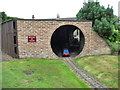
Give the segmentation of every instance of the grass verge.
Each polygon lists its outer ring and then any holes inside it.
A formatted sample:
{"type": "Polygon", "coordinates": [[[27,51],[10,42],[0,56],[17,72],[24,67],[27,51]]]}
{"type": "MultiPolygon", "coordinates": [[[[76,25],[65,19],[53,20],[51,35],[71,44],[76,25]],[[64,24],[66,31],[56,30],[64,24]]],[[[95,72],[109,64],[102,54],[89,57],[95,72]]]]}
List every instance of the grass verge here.
{"type": "Polygon", "coordinates": [[[81,80],[66,66],[62,60],[58,60],[40,59],[24,59],[26,60],[21,60],[5,62],[2,62],[3,68],[2,72],[3,76],[3,88],[89,88],[89,86],[81,80]]]}
{"type": "Polygon", "coordinates": [[[98,79],[102,82],[108,86],[112,88],[118,88],[118,56],[110,55],[99,55],[97,56],[89,56],[76,59],[76,63],[82,68],[94,77],[98,79]]]}

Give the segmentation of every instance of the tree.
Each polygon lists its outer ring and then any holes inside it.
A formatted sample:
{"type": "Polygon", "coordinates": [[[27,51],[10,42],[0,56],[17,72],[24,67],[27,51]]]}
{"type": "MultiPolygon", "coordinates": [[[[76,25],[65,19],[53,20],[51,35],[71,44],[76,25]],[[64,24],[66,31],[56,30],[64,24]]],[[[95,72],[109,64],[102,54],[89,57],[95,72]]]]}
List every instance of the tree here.
{"type": "Polygon", "coordinates": [[[7,16],[5,12],[0,12],[0,16],[2,17],[2,21],[5,21],[7,18],[7,16]]]}
{"type": "Polygon", "coordinates": [[[106,18],[102,18],[101,21],[96,19],[95,22],[94,26],[93,27],[96,32],[102,37],[103,37],[107,38],[113,34],[113,24],[108,22],[106,18]]]}
{"type": "Polygon", "coordinates": [[[97,2],[91,1],[87,3],[84,3],[84,4],[83,8],[80,9],[76,16],[77,20],[91,20],[93,23],[93,25],[92,25],[95,31],[101,36],[106,38],[110,37],[113,33],[113,27],[116,23],[117,21],[115,20],[117,20],[115,15],[113,14],[113,10],[111,6],[110,8],[109,4],[107,8],[104,8],[106,7],[100,5],[100,3],[96,1],[97,2]]]}
{"type": "Polygon", "coordinates": [[[7,20],[14,19],[20,19],[18,17],[14,17],[6,16],[8,15],[4,12],[0,12],[0,17],[2,17],[2,22],[7,20]]]}

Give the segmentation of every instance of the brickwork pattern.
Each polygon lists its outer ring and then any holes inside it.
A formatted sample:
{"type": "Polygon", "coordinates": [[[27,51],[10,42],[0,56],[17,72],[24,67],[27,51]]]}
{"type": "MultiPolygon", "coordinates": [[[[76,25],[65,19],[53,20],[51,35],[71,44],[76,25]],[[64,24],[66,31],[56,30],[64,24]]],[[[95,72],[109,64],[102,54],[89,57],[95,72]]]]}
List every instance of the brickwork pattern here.
{"type": "Polygon", "coordinates": [[[18,40],[18,44],[19,58],[43,58],[58,59],[59,57],[54,54],[51,47],[51,38],[54,31],[61,26],[66,25],[73,25],[77,27],[81,30],[84,35],[85,39],[85,42],[84,47],[81,53],[77,56],[75,58],[82,56],[89,55],[104,54],[108,54],[110,53],[110,49],[106,43],[92,30],[92,22],[73,21],[69,21],[51,20],[17,20],[17,24],[18,40]],[[36,42],[28,42],[28,36],[32,35],[30,36],[36,36],[36,42]]]}

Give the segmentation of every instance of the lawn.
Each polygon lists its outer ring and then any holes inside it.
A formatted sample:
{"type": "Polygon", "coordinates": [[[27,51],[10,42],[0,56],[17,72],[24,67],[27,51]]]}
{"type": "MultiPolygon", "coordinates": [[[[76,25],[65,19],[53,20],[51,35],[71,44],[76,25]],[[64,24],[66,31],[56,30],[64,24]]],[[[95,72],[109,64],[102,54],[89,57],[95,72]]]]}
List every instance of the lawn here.
{"type": "Polygon", "coordinates": [[[65,65],[65,64],[62,60],[58,60],[40,59],[27,59],[23,60],[11,61],[6,62],[2,62],[3,68],[2,67],[3,83],[3,88],[89,88],[89,86],[81,80],[71,71],[69,67],[65,65]]]}
{"type": "Polygon", "coordinates": [[[96,56],[90,56],[79,58],[75,60],[78,65],[85,70],[94,77],[98,79],[102,82],[108,86],[112,88],[118,88],[118,56],[110,55],[100,55],[96,56]]]}

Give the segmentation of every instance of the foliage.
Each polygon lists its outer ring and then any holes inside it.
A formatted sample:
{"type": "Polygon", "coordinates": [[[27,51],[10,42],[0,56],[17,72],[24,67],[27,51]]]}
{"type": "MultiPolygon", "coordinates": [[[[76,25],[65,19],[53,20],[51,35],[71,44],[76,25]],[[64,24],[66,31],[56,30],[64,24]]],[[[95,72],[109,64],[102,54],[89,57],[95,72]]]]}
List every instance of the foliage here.
{"type": "Polygon", "coordinates": [[[118,21],[117,15],[116,17],[113,13],[113,8],[108,5],[108,6],[106,9],[103,5],[102,7],[99,2],[97,2],[91,1],[93,2],[84,3],[84,4],[83,8],[80,9],[76,16],[77,18],[77,20],[91,20],[93,23],[93,25],[92,25],[94,29],[99,35],[108,39],[112,34],[113,36],[113,26],[117,27],[116,24],[118,21]]]}
{"type": "Polygon", "coordinates": [[[100,55],[96,56],[89,56],[83,57],[76,59],[76,63],[82,68],[92,75],[94,77],[98,79],[105,84],[111,88],[118,88],[118,56],[112,55],[100,55]]]}
{"type": "Polygon", "coordinates": [[[109,23],[106,18],[102,18],[101,21],[96,19],[95,22],[94,26],[93,27],[96,32],[101,36],[107,38],[113,34],[113,28],[111,27],[113,27],[112,23],[109,23]]]}
{"type": "Polygon", "coordinates": [[[118,43],[120,44],[120,42],[119,42],[120,40],[120,31],[118,30],[114,30],[113,33],[113,35],[108,38],[110,42],[113,42],[118,43]]]}
{"type": "Polygon", "coordinates": [[[112,27],[114,28],[113,33],[110,37],[109,36],[107,40],[106,38],[106,41],[110,47],[111,49],[112,54],[113,54],[120,51],[120,46],[119,48],[120,40],[120,25],[118,23],[117,27],[112,27]]]}
{"type": "Polygon", "coordinates": [[[104,18],[105,14],[105,8],[102,6],[100,6],[99,2],[87,2],[89,3],[84,3],[83,9],[82,7],[79,12],[78,12],[76,16],[77,16],[77,20],[91,20],[93,23],[94,24],[95,19],[96,19],[100,20],[103,15],[104,18]]]}
{"type": "Polygon", "coordinates": [[[5,12],[0,12],[0,16],[2,17],[2,21],[5,21],[7,18],[7,14],[6,16],[5,12]]]}
{"type": "Polygon", "coordinates": [[[6,16],[8,15],[4,12],[0,12],[0,17],[2,18],[2,22],[3,22],[7,20],[14,19],[20,19],[18,17],[14,17],[6,16]]]}
{"type": "MultiPolygon", "coordinates": [[[[119,43],[120,43],[119,41],[113,42],[112,42],[109,40],[104,38],[104,39],[110,47],[111,49],[111,53],[113,54],[120,51],[119,43]]],[[[112,38],[113,38],[113,37],[112,36],[112,38]]]]}

